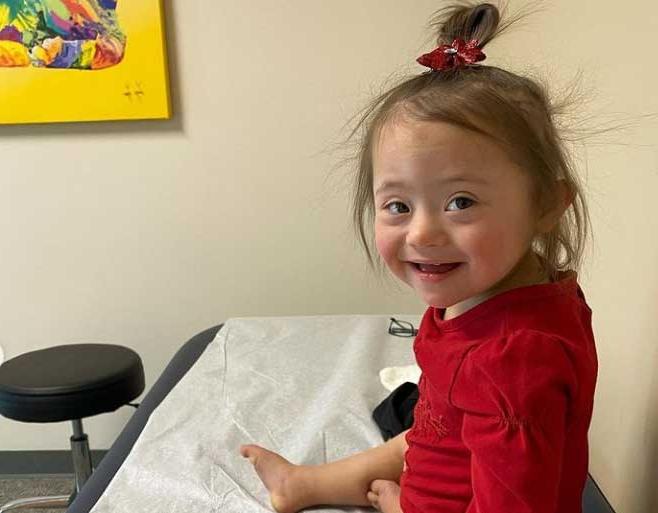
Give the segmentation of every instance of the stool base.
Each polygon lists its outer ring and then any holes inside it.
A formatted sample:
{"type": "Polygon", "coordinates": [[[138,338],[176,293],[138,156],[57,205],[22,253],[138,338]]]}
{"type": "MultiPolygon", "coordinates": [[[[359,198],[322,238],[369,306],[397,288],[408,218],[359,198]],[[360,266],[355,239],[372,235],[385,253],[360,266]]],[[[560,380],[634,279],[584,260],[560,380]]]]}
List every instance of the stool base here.
{"type": "Polygon", "coordinates": [[[42,497],[26,498],[12,501],[1,506],[0,507],[0,513],[2,513],[23,508],[37,509],[58,508],[67,508],[72,501],[71,496],[53,496],[49,497],[42,497]]]}
{"type": "Polygon", "coordinates": [[[38,509],[57,508],[67,508],[73,501],[91,475],[93,471],[88,442],[88,437],[84,432],[81,418],[72,420],[73,435],[70,439],[72,456],[73,460],[75,487],[73,493],[69,496],[56,496],[27,498],[15,500],[0,506],[0,513],[4,513],[13,510],[24,508],[38,509]]]}

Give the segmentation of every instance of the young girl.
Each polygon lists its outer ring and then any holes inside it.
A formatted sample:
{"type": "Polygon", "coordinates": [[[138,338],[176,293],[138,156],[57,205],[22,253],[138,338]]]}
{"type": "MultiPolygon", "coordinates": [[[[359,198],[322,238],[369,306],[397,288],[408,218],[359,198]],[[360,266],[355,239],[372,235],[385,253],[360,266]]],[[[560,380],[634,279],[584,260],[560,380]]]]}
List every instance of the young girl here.
{"type": "Polygon", "coordinates": [[[466,7],[463,3],[440,10],[436,19],[439,47],[417,61],[431,70],[407,80],[375,100],[359,123],[366,128],[361,151],[354,210],[356,225],[370,259],[365,226],[373,223],[377,251],[392,274],[413,288],[428,305],[413,347],[422,374],[412,428],[378,447],[329,464],[313,466],[295,465],[258,445],[241,445],[240,454],[249,459],[270,493],[273,508],[282,513],[293,512],[318,504],[372,506],[386,513],[579,513],[588,467],[588,439],[597,371],[597,359],[591,324],[591,312],[576,279],[589,220],[582,193],[554,125],[552,108],[543,90],[533,81],[481,62],[485,45],[503,29],[498,9],[489,3],[466,7]]]}

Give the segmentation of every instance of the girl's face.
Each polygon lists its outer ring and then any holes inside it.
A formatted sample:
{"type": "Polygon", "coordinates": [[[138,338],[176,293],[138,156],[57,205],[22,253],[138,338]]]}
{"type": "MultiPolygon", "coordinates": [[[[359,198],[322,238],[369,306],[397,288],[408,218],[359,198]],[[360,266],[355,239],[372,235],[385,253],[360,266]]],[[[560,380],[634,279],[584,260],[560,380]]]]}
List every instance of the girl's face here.
{"type": "Polygon", "coordinates": [[[392,121],[383,127],[380,138],[373,151],[373,186],[375,206],[375,232],[377,249],[392,273],[412,287],[427,304],[439,308],[450,308],[453,317],[498,292],[538,278],[530,246],[536,229],[531,202],[531,185],[528,177],[493,141],[484,136],[447,123],[411,121],[392,121]]]}

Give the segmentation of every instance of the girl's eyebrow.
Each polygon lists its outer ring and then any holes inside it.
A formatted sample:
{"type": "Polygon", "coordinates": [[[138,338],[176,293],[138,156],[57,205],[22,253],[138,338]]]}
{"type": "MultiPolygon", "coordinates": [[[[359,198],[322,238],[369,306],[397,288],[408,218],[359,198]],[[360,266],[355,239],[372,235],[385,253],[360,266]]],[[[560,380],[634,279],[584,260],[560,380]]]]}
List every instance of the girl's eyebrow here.
{"type": "MultiPolygon", "coordinates": [[[[443,185],[453,183],[464,183],[485,184],[490,183],[482,177],[477,176],[457,175],[453,175],[436,181],[443,185]]],[[[376,189],[375,194],[381,193],[389,189],[397,189],[395,188],[403,189],[407,186],[403,181],[390,180],[385,181],[376,189]]]]}
{"type": "Polygon", "coordinates": [[[405,188],[403,182],[397,181],[385,181],[375,190],[375,194],[377,194],[385,191],[389,189],[401,188],[405,188]]]}

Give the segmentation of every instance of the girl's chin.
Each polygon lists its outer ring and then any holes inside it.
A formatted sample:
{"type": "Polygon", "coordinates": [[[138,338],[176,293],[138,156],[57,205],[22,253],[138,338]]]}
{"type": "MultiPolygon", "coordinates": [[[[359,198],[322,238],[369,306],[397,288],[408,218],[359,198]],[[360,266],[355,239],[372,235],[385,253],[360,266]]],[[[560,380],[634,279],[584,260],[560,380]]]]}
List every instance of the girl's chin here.
{"type": "Polygon", "coordinates": [[[439,309],[445,309],[453,307],[468,298],[462,297],[453,297],[441,296],[434,294],[424,294],[419,291],[419,295],[422,300],[429,306],[439,309]]]}

